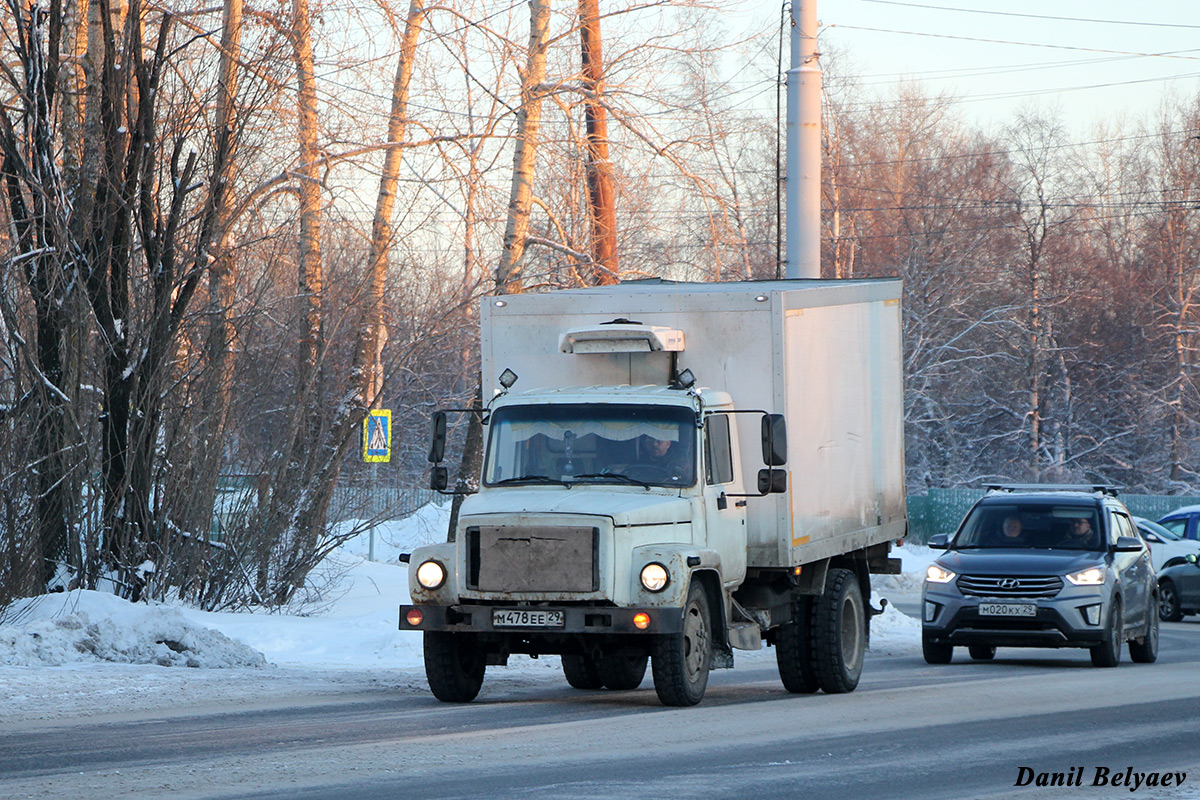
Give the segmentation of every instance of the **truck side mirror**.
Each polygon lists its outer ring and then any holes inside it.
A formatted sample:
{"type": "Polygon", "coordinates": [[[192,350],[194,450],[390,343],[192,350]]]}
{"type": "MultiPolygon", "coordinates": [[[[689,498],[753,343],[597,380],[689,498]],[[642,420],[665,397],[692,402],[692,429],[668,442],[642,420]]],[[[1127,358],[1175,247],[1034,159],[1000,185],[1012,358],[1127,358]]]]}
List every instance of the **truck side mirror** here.
{"type": "Polygon", "coordinates": [[[448,483],[448,471],[446,467],[436,466],[431,469],[431,479],[430,483],[431,489],[440,492],[446,490],[448,483]]]}
{"type": "Polygon", "coordinates": [[[432,418],[432,438],[430,451],[428,455],[428,461],[435,464],[440,462],[444,459],[447,425],[445,411],[436,411],[432,418]]]}
{"type": "Polygon", "coordinates": [[[764,414],[762,420],[762,455],[764,463],[769,467],[778,467],[787,463],[787,436],[784,416],[780,414],[764,414]]]}
{"type": "Polygon", "coordinates": [[[782,469],[761,469],[758,474],[758,490],[760,495],[783,493],[787,492],[787,471],[782,469]]]}

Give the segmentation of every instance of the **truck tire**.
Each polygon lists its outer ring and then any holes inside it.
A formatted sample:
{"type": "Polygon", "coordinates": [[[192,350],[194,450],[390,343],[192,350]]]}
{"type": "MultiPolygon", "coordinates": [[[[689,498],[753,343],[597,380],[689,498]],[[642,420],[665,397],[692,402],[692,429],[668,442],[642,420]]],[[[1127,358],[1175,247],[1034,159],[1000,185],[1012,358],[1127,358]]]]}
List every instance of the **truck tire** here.
{"type": "Polygon", "coordinates": [[[819,689],[819,685],[813,660],[810,630],[812,598],[804,595],[796,595],[793,600],[792,620],[780,626],[775,643],[777,665],[781,679],[786,690],[791,693],[808,694],[814,693],[819,689]]]}
{"type": "Polygon", "coordinates": [[[596,665],[599,676],[603,685],[610,690],[624,691],[638,688],[644,678],[649,659],[647,655],[609,655],[601,658],[596,665]]]}
{"type": "Polygon", "coordinates": [[[427,680],[434,695],[439,701],[457,703],[471,702],[477,695],[482,684],[486,668],[485,654],[476,644],[473,638],[460,633],[427,630],[424,634],[424,658],[427,680]]]}
{"type": "Polygon", "coordinates": [[[594,690],[602,688],[604,684],[595,659],[585,655],[564,654],[561,658],[563,671],[569,685],[575,689],[586,690],[594,690]]]}
{"type": "Polygon", "coordinates": [[[684,608],[682,629],[680,633],[661,636],[655,643],[651,661],[654,686],[661,703],[670,706],[690,706],[699,703],[705,693],[712,655],[711,622],[708,599],[702,585],[694,579],[689,588],[684,608]]]}
{"type": "Polygon", "coordinates": [[[861,674],[866,646],[866,620],[864,603],[856,575],[848,569],[835,568],[828,571],[824,592],[814,600],[811,620],[813,657],[818,685],[828,694],[851,692],[857,687],[861,674]]]}
{"type": "Polygon", "coordinates": [[[1118,666],[1122,649],[1124,644],[1122,633],[1123,626],[1122,605],[1119,598],[1114,598],[1111,605],[1108,622],[1102,642],[1090,648],[1090,656],[1094,666],[1109,668],[1118,666]]]}

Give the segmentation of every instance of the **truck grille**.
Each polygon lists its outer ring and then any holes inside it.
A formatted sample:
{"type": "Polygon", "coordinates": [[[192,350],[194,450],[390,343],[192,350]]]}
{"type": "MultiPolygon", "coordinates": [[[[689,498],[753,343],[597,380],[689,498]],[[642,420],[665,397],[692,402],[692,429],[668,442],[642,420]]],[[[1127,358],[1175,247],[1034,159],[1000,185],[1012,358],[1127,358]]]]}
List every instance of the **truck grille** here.
{"type": "Polygon", "coordinates": [[[599,529],[592,527],[530,527],[481,526],[467,528],[467,586],[478,591],[530,593],[569,592],[591,592],[599,590],[598,557],[599,529]]]}
{"type": "Polygon", "coordinates": [[[1028,576],[1024,575],[1006,576],[977,576],[963,575],[958,578],[957,585],[961,593],[965,595],[996,597],[1055,597],[1063,587],[1063,580],[1057,576],[1028,576]]]}

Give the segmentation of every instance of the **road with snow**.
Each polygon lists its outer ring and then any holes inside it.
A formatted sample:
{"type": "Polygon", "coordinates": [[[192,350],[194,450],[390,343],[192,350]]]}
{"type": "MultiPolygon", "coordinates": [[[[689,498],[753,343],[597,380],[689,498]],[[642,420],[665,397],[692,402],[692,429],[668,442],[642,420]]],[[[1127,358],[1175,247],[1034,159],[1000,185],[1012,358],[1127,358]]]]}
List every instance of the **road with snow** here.
{"type": "Polygon", "coordinates": [[[392,675],[372,686],[348,680],[343,689],[313,685],[191,706],[184,697],[110,715],[0,722],[0,796],[7,798],[171,797],[176,798],[648,798],[796,798],[1140,797],[1169,798],[1200,797],[1200,679],[1200,622],[1163,625],[1161,657],[1156,665],[1123,664],[1115,670],[1094,669],[1084,651],[1001,651],[993,663],[972,663],[961,650],[951,666],[929,667],[917,654],[869,655],[860,689],[846,696],[791,696],[782,691],[769,651],[742,659],[736,669],[715,672],[702,706],[673,710],[658,705],[649,676],[637,692],[572,691],[554,670],[490,670],[479,701],[462,707],[437,703],[413,674],[392,675]],[[1023,768],[1083,783],[1065,788],[1017,787],[1023,768]],[[1144,784],[1093,786],[1099,768],[1144,784]],[[1173,773],[1186,773],[1181,787],[1145,786],[1173,773]]]}

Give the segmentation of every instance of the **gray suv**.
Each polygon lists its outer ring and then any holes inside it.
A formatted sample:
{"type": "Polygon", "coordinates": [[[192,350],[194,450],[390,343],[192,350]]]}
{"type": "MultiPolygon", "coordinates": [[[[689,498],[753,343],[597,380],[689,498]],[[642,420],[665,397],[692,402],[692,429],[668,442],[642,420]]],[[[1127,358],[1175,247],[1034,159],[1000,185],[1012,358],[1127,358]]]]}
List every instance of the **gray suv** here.
{"type": "Polygon", "coordinates": [[[1119,663],[1123,643],[1128,641],[1132,661],[1146,663],[1156,661],[1158,645],[1157,583],[1147,547],[1137,533],[1130,514],[1110,487],[1018,485],[988,487],[988,493],[971,508],[953,538],[942,535],[931,537],[929,547],[946,551],[927,568],[923,591],[923,655],[928,664],[950,663],[955,645],[966,645],[972,659],[993,659],[997,647],[1088,647],[1094,666],[1113,667],[1119,663]]]}

